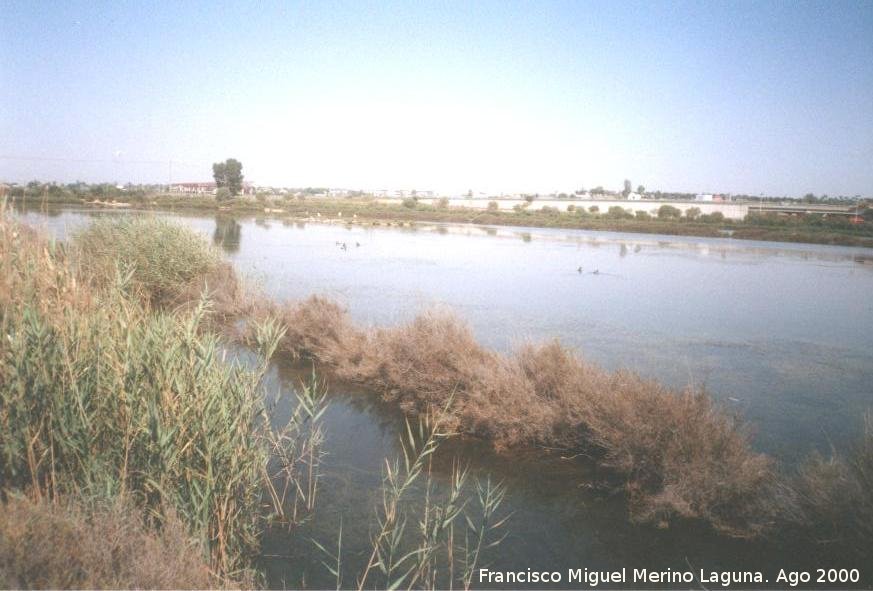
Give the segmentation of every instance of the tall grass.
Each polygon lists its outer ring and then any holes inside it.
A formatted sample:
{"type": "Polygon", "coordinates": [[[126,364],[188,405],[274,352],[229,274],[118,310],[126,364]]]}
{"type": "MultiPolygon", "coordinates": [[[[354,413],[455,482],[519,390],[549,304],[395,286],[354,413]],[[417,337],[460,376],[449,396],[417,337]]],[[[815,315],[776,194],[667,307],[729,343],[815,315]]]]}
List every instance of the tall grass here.
{"type": "MultiPolygon", "coordinates": [[[[163,299],[170,288],[150,265],[163,265],[169,277],[197,278],[190,261],[210,262],[198,245],[166,256],[131,252],[113,269],[108,265],[87,271],[74,258],[82,255],[45,240],[8,219],[0,218],[0,369],[0,480],[5,490],[27,490],[35,497],[128,498],[153,524],[160,524],[170,509],[208,551],[212,568],[224,575],[238,573],[256,550],[260,533],[271,514],[285,516],[303,491],[313,492],[317,458],[320,430],[311,426],[321,415],[326,400],[312,389],[302,389],[298,410],[285,425],[271,426],[261,381],[283,331],[270,322],[259,324],[254,333],[260,359],[252,366],[228,361],[224,343],[202,327],[212,305],[205,298],[186,311],[156,311],[150,307],[157,293],[163,299]],[[276,489],[282,483],[294,483],[290,493],[276,489]]],[[[164,236],[177,236],[161,224],[137,222],[116,227],[155,231],[164,236]]],[[[158,242],[139,236],[139,242],[163,251],[158,242]]],[[[185,237],[173,246],[193,245],[185,237]]],[[[104,225],[94,231],[103,237],[104,225]]]]}
{"type": "Polygon", "coordinates": [[[801,467],[793,485],[796,499],[794,522],[817,541],[827,546],[839,548],[849,548],[860,556],[868,556],[873,546],[873,413],[868,412],[864,418],[864,431],[862,436],[847,454],[838,454],[835,450],[829,458],[815,453],[801,467]]]}
{"type": "MultiPolygon", "coordinates": [[[[477,568],[483,564],[488,550],[498,546],[505,536],[499,532],[510,516],[497,517],[505,495],[505,487],[488,479],[475,481],[475,494],[470,495],[469,470],[455,462],[446,494],[438,499],[432,477],[432,460],[441,443],[453,434],[445,430],[449,405],[438,412],[420,416],[416,424],[406,420],[406,429],[400,438],[401,459],[385,460],[381,490],[381,503],[376,512],[375,529],[371,536],[371,550],[356,579],[357,589],[380,587],[394,589],[402,587],[431,589],[452,588],[458,582],[463,589],[470,589],[477,568]],[[416,503],[409,499],[411,491],[418,491],[424,502],[416,503]]],[[[336,578],[336,589],[342,588],[342,533],[340,529],[335,554],[316,541],[316,546],[329,558],[322,563],[336,578]]]]}

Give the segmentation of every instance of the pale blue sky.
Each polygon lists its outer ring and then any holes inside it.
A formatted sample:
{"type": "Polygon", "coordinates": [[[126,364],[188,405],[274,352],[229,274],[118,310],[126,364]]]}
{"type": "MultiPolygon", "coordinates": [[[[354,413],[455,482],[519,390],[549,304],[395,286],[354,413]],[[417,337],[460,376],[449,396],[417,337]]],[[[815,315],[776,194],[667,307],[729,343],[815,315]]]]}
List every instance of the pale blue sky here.
{"type": "Polygon", "coordinates": [[[242,159],[247,178],[257,183],[296,186],[545,192],[601,185],[618,189],[625,177],[652,189],[800,195],[807,192],[873,196],[873,2],[667,2],[293,3],[63,3],[0,1],[0,179],[158,182],[209,179],[211,162],[228,157],[242,159]],[[59,160],[12,160],[10,156],[59,160]]]}

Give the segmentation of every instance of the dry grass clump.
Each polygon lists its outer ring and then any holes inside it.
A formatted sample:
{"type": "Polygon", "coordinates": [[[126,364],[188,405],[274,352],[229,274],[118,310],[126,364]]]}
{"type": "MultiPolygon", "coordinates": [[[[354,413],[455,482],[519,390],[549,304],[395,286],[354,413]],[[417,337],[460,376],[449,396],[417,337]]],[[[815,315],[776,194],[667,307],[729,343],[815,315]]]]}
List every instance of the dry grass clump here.
{"type": "Polygon", "coordinates": [[[751,450],[745,429],[739,421],[716,407],[705,393],[688,390],[678,393],[628,371],[609,372],[586,362],[556,341],[520,347],[513,355],[501,355],[480,346],[465,323],[447,312],[428,312],[399,327],[362,331],[353,325],[339,305],[317,298],[287,308],[282,317],[289,330],[283,346],[298,356],[307,355],[321,363],[339,378],[379,392],[385,400],[396,402],[409,414],[424,414],[443,408],[452,397],[451,428],[491,440],[497,448],[537,445],[557,447],[594,456],[620,480],[629,495],[633,519],[664,524],[674,517],[703,519],[722,531],[735,535],[755,535],[770,525],[774,471],[770,459],[751,450]]]}
{"type": "Polygon", "coordinates": [[[307,358],[315,360],[333,370],[353,364],[359,360],[363,345],[364,334],[350,320],[345,310],[338,304],[324,297],[315,295],[300,302],[294,302],[277,309],[267,303],[258,307],[257,313],[265,317],[278,316],[285,329],[285,334],[280,347],[294,359],[307,358]]]}
{"type": "Polygon", "coordinates": [[[64,500],[57,503],[35,501],[19,496],[10,496],[5,503],[0,504],[0,588],[60,589],[65,588],[108,589],[149,588],[153,589],[186,588],[194,589],[217,588],[227,585],[238,587],[239,583],[222,580],[211,573],[201,548],[188,535],[184,524],[171,513],[159,530],[147,527],[142,513],[128,504],[118,503],[86,508],[80,503],[64,500]]]}
{"type": "Polygon", "coordinates": [[[853,449],[846,455],[839,455],[835,452],[828,458],[816,453],[803,464],[793,485],[798,513],[790,516],[818,541],[830,545],[853,548],[861,555],[873,548],[873,413],[867,412],[864,421],[864,433],[853,449]]]}

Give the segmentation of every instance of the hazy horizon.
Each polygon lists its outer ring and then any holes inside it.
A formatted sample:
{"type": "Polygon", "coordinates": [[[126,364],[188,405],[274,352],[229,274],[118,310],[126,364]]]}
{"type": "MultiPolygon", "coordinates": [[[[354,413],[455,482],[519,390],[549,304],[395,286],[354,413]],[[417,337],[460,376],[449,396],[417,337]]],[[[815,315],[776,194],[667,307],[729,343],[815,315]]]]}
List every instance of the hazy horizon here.
{"type": "Polygon", "coordinates": [[[579,187],[619,189],[625,177],[652,190],[780,195],[873,195],[873,2],[581,3],[373,4],[159,5],[4,3],[0,9],[0,83],[7,95],[0,104],[0,180],[23,182],[31,180],[156,183],[211,180],[211,163],[231,156],[243,161],[246,180],[263,185],[342,187],[352,189],[403,188],[446,192],[481,191],[493,193],[570,191],[579,187]]]}

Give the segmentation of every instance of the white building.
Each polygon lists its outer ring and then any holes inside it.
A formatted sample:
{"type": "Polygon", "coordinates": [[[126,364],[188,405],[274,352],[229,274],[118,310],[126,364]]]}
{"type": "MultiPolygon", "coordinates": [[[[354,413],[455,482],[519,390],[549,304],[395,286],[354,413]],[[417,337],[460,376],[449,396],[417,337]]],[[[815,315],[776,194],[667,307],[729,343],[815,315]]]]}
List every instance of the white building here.
{"type": "Polygon", "coordinates": [[[711,194],[697,194],[695,197],[695,201],[704,202],[712,202],[713,200],[713,195],[711,194]]]}

